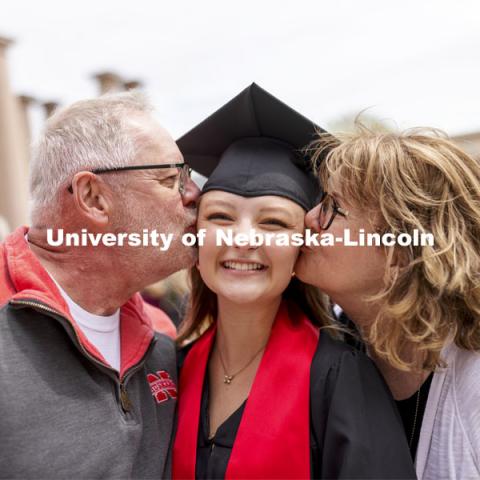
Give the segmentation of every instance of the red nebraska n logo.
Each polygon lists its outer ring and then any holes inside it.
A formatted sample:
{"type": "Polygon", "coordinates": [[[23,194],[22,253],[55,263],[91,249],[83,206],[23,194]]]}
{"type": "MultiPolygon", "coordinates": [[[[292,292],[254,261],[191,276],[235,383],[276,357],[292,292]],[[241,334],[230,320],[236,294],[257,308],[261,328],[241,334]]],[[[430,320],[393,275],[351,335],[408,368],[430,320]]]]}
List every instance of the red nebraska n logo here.
{"type": "Polygon", "coordinates": [[[162,403],[166,401],[170,398],[175,399],[177,398],[177,390],[175,384],[171,378],[169,373],[165,371],[161,370],[156,372],[156,374],[147,374],[147,379],[150,385],[151,390],[153,396],[158,404],[162,403]]]}

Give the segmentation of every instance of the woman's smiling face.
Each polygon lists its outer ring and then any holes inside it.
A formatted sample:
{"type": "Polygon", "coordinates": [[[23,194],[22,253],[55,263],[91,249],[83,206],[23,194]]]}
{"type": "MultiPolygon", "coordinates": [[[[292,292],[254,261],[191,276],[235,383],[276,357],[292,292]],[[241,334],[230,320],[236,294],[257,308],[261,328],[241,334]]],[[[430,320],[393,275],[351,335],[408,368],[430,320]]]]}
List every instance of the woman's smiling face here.
{"type": "Polygon", "coordinates": [[[272,300],[278,298],[288,286],[299,251],[299,247],[291,246],[277,246],[273,241],[271,246],[236,246],[216,245],[217,230],[231,231],[232,235],[249,234],[252,229],[259,234],[286,234],[303,233],[305,211],[292,200],[276,196],[245,197],[221,191],[211,191],[204,194],[201,198],[199,209],[197,228],[206,230],[205,242],[199,249],[198,267],[203,280],[208,287],[219,296],[235,303],[242,304],[272,300]]]}

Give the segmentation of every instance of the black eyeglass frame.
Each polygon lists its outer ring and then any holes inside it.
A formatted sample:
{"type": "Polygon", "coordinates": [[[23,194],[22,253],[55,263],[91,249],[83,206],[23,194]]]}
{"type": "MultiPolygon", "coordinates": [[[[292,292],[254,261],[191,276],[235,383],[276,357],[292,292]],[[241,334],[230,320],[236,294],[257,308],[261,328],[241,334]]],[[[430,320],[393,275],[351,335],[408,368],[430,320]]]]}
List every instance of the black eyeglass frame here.
{"type": "Polygon", "coordinates": [[[318,218],[318,223],[320,230],[325,231],[330,227],[334,220],[337,214],[338,214],[346,218],[349,212],[346,210],[340,207],[333,196],[326,192],[323,192],[319,202],[317,205],[320,207],[318,218]],[[320,218],[322,206],[322,203],[329,197],[332,201],[333,206],[333,210],[332,214],[325,227],[322,227],[320,218]]]}
{"type": "MultiPolygon", "coordinates": [[[[184,163],[164,164],[137,165],[133,165],[120,167],[106,168],[100,168],[91,170],[87,170],[94,174],[113,173],[125,171],[130,171],[152,169],[161,169],[178,168],[182,168],[182,170],[187,172],[187,178],[190,178],[192,169],[185,161],[184,163]]],[[[179,187],[179,191],[182,196],[184,192],[184,186],[180,183],[179,187]]],[[[73,194],[73,189],[71,183],[67,190],[73,194]]]]}

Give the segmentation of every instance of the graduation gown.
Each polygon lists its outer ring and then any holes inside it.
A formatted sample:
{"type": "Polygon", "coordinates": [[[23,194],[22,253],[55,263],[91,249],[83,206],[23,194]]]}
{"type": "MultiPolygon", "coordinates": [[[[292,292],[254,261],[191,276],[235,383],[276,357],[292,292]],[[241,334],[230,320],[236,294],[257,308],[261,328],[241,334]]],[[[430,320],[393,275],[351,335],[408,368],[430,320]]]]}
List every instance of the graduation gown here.
{"type": "MultiPolygon", "coordinates": [[[[366,355],[339,341],[334,340],[325,329],[321,333],[309,365],[308,398],[307,408],[309,437],[306,446],[308,457],[307,475],[296,475],[296,478],[382,478],[416,478],[401,420],[387,386],[373,363],[366,355]]],[[[235,476],[227,472],[233,448],[249,398],[220,426],[212,439],[208,438],[209,425],[208,414],[208,375],[204,377],[198,418],[179,417],[181,422],[198,422],[198,433],[196,441],[195,478],[222,478],[235,476]]],[[[259,435],[259,441],[255,441],[255,431],[248,437],[251,443],[249,447],[252,455],[263,449],[264,438],[259,435]]],[[[174,466],[183,460],[177,441],[174,450],[174,466]]],[[[260,415],[281,418],[283,412],[277,412],[266,409],[260,415]]],[[[180,364],[186,358],[192,346],[180,351],[180,364]]],[[[286,465],[298,455],[297,449],[292,449],[286,465]]],[[[243,461],[250,462],[248,449],[242,449],[243,461]]],[[[276,354],[284,355],[295,355],[292,350],[287,349],[276,354]]],[[[263,469],[257,477],[269,475],[263,469]]],[[[242,462],[237,449],[236,463],[242,462]]],[[[271,391],[272,396],[276,396],[276,391],[271,391]]]]}

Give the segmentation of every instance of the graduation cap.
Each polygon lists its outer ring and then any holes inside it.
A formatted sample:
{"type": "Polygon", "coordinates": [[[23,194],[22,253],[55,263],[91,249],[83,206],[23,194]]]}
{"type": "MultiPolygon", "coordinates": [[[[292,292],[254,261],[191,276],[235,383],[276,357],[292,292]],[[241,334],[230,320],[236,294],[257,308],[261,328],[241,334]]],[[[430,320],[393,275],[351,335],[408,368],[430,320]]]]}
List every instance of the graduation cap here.
{"type": "Polygon", "coordinates": [[[319,192],[318,182],[311,171],[308,161],[301,150],[312,141],[316,133],[325,131],[254,83],[180,138],[177,142],[186,162],[196,171],[209,178],[201,191],[220,190],[248,197],[267,195],[278,195],[292,200],[307,210],[313,207],[319,192]]]}

